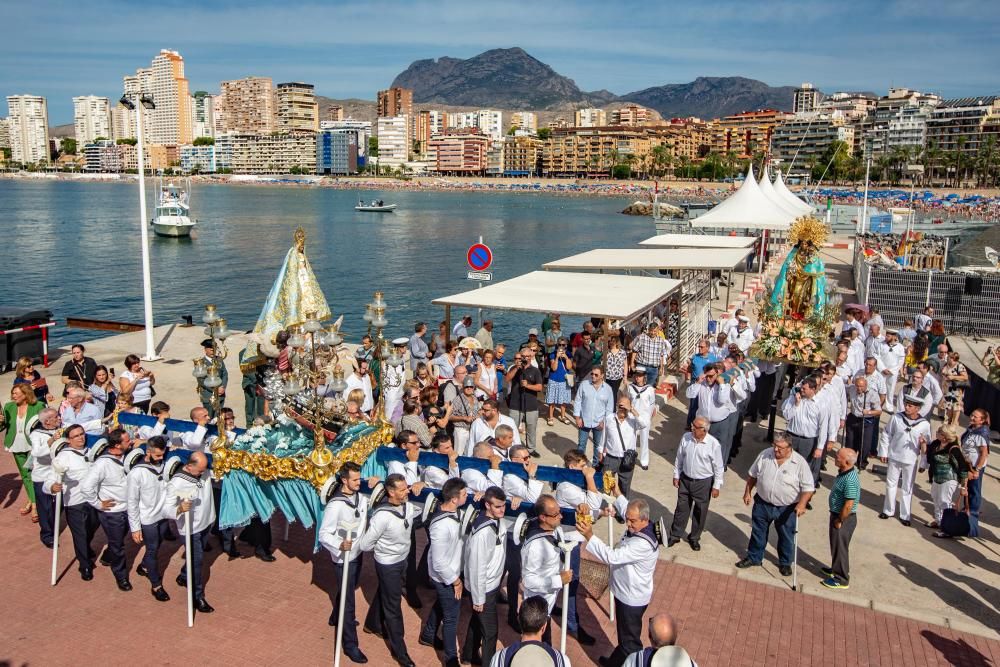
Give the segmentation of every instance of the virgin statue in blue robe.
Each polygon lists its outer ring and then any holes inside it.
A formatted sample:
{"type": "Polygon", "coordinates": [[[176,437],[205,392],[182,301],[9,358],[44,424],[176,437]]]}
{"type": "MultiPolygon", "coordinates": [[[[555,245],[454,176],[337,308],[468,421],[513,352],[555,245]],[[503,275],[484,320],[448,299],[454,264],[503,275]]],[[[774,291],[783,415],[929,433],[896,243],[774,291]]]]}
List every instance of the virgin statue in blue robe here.
{"type": "Polygon", "coordinates": [[[798,319],[808,319],[814,316],[821,316],[826,305],[826,283],[825,270],[816,247],[809,240],[797,243],[787,256],[775,281],[770,300],[772,308],[779,317],[798,319]]]}

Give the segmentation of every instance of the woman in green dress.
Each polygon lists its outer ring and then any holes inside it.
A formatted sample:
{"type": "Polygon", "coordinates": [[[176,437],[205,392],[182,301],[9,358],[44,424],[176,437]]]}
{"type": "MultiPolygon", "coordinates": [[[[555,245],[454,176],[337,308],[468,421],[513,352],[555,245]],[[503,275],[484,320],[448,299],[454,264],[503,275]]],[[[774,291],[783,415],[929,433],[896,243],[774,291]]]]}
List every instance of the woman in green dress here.
{"type": "Polygon", "coordinates": [[[4,441],[4,448],[12,454],[27,495],[27,501],[20,511],[21,516],[31,514],[33,522],[39,522],[35,504],[34,490],[30,471],[26,466],[31,447],[28,435],[28,422],[46,406],[42,403],[38,402],[30,384],[16,384],[11,390],[11,401],[3,405],[3,426],[6,430],[4,441]]]}

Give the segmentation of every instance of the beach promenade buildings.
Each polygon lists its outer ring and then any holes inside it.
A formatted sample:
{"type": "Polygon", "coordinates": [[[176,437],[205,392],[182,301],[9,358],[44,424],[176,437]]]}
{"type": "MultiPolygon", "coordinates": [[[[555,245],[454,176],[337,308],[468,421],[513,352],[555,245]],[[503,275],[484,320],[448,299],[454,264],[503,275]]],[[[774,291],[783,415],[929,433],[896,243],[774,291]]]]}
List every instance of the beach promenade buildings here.
{"type": "Polygon", "coordinates": [[[188,81],[185,75],[183,58],[177,51],[162,50],[152,61],[148,79],[144,81],[144,92],[152,95],[155,106],[151,113],[149,135],[151,143],[163,145],[178,145],[192,142],[191,113],[191,99],[188,81]]]}
{"type": "Polygon", "coordinates": [[[260,133],[269,133],[274,131],[274,96],[272,92],[272,79],[268,77],[249,77],[242,79],[221,82],[219,95],[216,101],[216,113],[219,119],[219,131],[249,134],[260,133]]]}
{"type": "Polygon", "coordinates": [[[475,128],[495,141],[499,141],[504,136],[503,115],[502,111],[489,109],[481,109],[476,111],[447,114],[447,130],[475,128]]]}
{"type": "Polygon", "coordinates": [[[654,120],[654,114],[651,110],[634,103],[628,103],[617,109],[612,111],[610,117],[610,126],[639,126],[650,122],[654,120]]]}
{"type": "Polygon", "coordinates": [[[278,83],[275,92],[275,130],[280,131],[317,131],[319,127],[319,109],[315,98],[314,85],[300,82],[278,83]]]}
{"type": "Polygon", "coordinates": [[[8,130],[12,162],[24,165],[31,164],[47,164],[50,160],[47,103],[44,97],[24,94],[8,96],[8,130]]]}
{"type": "Polygon", "coordinates": [[[514,127],[523,132],[533,134],[537,134],[538,126],[537,114],[533,112],[522,111],[520,112],[515,112],[511,114],[511,127],[514,127]]]}
{"type": "Polygon", "coordinates": [[[409,161],[410,150],[411,146],[410,119],[406,114],[388,117],[377,117],[376,132],[378,140],[378,151],[377,162],[382,165],[399,166],[409,161]]]}
{"type": "Polygon", "coordinates": [[[296,132],[262,134],[256,133],[227,133],[216,137],[214,154],[216,171],[225,169],[237,174],[262,174],[315,173],[317,153],[316,144],[317,133],[300,131],[296,132]]]}
{"type": "Polygon", "coordinates": [[[812,83],[802,83],[798,89],[793,94],[792,114],[810,113],[818,110],[820,99],[820,92],[814,87],[812,83]]]}
{"type": "Polygon", "coordinates": [[[773,109],[759,109],[730,115],[714,121],[712,136],[712,150],[721,155],[734,153],[740,158],[750,158],[758,151],[768,152],[773,131],[789,114],[773,109]]]}
{"type": "Polygon", "coordinates": [[[179,160],[181,170],[187,173],[214,173],[216,170],[215,149],[215,145],[184,145],[179,147],[179,160]]]}
{"type": "Polygon", "coordinates": [[[358,165],[359,169],[365,165],[367,161],[369,141],[372,136],[373,126],[372,122],[346,118],[346,119],[335,121],[328,120],[320,122],[320,130],[333,130],[350,131],[355,135],[358,154],[358,165]]]}
{"type": "Polygon", "coordinates": [[[852,154],[854,145],[854,129],[840,112],[826,114],[815,111],[797,114],[785,120],[775,128],[771,140],[771,157],[780,164],[782,169],[793,175],[803,175],[809,173],[813,165],[817,163],[834,141],[846,142],[848,154],[852,154]]]}
{"type": "Polygon", "coordinates": [[[216,132],[216,96],[210,94],[205,91],[196,91],[192,96],[191,104],[192,118],[192,138],[207,137],[214,137],[216,132]]]}
{"type": "Polygon", "coordinates": [[[111,139],[113,135],[111,123],[110,104],[108,97],[88,96],[73,97],[74,115],[74,134],[78,150],[82,150],[85,145],[95,141],[99,138],[111,139]]]}
{"type": "Polygon", "coordinates": [[[574,125],[577,127],[601,127],[607,125],[606,118],[606,112],[598,108],[587,108],[576,110],[575,115],[574,125]]]}
{"type": "Polygon", "coordinates": [[[123,171],[122,148],[110,139],[101,139],[77,148],[84,158],[84,170],[88,172],[101,173],[119,173],[123,171]]]}
{"type": "MultiPolygon", "coordinates": [[[[488,152],[490,148],[490,139],[479,128],[451,129],[447,134],[431,139],[428,152],[432,157],[437,173],[451,175],[484,175],[488,167],[488,152]]],[[[498,148],[500,167],[494,167],[499,171],[502,167],[502,148],[498,148]]],[[[501,147],[503,142],[497,142],[501,147]]]]}
{"type": "Polygon", "coordinates": [[[359,135],[355,130],[343,128],[345,129],[322,129],[316,136],[316,173],[326,175],[344,175],[356,173],[359,166],[358,159],[359,155],[358,146],[359,135]]]}
{"type": "Polygon", "coordinates": [[[986,145],[992,137],[1000,147],[1000,96],[983,96],[944,100],[934,108],[927,122],[926,143],[943,152],[960,152],[968,162],[974,160],[981,147],[986,145]]]}
{"type": "Polygon", "coordinates": [[[919,150],[926,146],[927,124],[933,110],[942,102],[939,96],[903,88],[890,88],[888,94],[878,99],[870,120],[871,127],[865,131],[863,153],[866,158],[890,154],[898,149],[919,150]]]}

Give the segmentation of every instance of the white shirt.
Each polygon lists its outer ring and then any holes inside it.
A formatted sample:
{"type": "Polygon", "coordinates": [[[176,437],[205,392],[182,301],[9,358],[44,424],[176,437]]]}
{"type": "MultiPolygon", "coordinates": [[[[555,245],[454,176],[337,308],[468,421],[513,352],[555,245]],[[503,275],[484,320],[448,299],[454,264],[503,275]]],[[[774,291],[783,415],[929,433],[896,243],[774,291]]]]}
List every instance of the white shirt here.
{"type": "Polygon", "coordinates": [[[866,374],[863,368],[854,375],[854,378],[863,377],[867,380],[869,389],[875,390],[880,396],[886,396],[887,390],[884,376],[877,370],[870,375],[866,374]]]}
{"type": "Polygon", "coordinates": [[[749,350],[755,339],[754,332],[747,326],[741,330],[738,327],[732,330],[732,336],[729,337],[729,342],[737,345],[744,354],[749,350]]]}
{"type": "Polygon", "coordinates": [[[49,476],[51,471],[51,464],[52,460],[50,447],[48,443],[54,432],[40,428],[37,428],[32,431],[28,435],[31,446],[31,455],[34,461],[34,466],[31,471],[31,476],[34,481],[40,481],[44,482],[49,476]]]}
{"type": "Polygon", "coordinates": [[[461,537],[461,527],[460,520],[456,512],[439,511],[431,517],[428,529],[430,544],[428,551],[428,570],[430,578],[435,582],[445,585],[452,585],[461,576],[463,547],[461,537]]]}
{"type": "Polygon", "coordinates": [[[371,382],[367,374],[360,378],[356,373],[352,373],[346,380],[347,387],[343,394],[345,401],[353,389],[361,389],[364,394],[364,400],[359,409],[363,412],[369,412],[374,407],[374,403],[371,382]]]}
{"type": "Polygon", "coordinates": [[[656,410],[656,400],[655,389],[648,385],[639,386],[631,382],[628,386],[628,393],[633,406],[641,414],[647,414],[651,420],[652,416],[656,410]]]}
{"type": "Polygon", "coordinates": [[[585,548],[600,561],[610,566],[610,588],[616,599],[630,606],[647,606],[652,596],[654,575],[658,556],[658,545],[647,535],[642,533],[633,535],[626,533],[612,549],[594,534],[585,548]]]}
{"type": "MultiPolygon", "coordinates": [[[[420,476],[417,462],[406,461],[405,463],[400,461],[390,461],[387,465],[387,474],[398,474],[403,475],[406,481],[407,485],[411,486],[420,481],[420,476]]],[[[409,512],[416,516],[420,514],[423,508],[411,500],[407,502],[409,512]]]]}
{"type": "MultiPolygon", "coordinates": [[[[645,667],[644,656],[644,649],[630,654],[622,665],[622,667],[645,667]]],[[[698,664],[691,658],[689,667],[698,667],[698,664]]]]}
{"type": "Polygon", "coordinates": [[[714,477],[713,488],[721,489],[724,479],[724,463],[722,454],[721,445],[717,439],[706,432],[704,438],[698,442],[691,433],[685,433],[678,447],[673,478],[679,480],[682,475],[698,480],[714,477]]]}
{"type": "Polygon", "coordinates": [[[864,326],[856,319],[854,320],[845,320],[842,322],[841,333],[854,329],[859,332],[859,338],[863,341],[867,338],[864,326]]]}
{"type": "Polygon", "coordinates": [[[51,495],[55,495],[51,489],[52,484],[61,481],[63,488],[62,494],[64,507],[79,505],[87,501],[81,492],[80,487],[90,468],[90,463],[86,460],[84,450],[76,450],[67,446],[53,459],[53,465],[46,480],[43,484],[43,490],[51,495]],[[57,478],[55,470],[57,466],[63,467],[65,472],[61,480],[57,478]]]}
{"type": "Polygon", "coordinates": [[[376,562],[383,565],[393,565],[406,559],[410,548],[411,527],[419,514],[409,509],[411,503],[406,503],[401,507],[385,503],[370,511],[368,526],[360,541],[359,547],[361,551],[373,551],[376,562]]]}
{"type": "Polygon", "coordinates": [[[538,480],[526,480],[516,475],[507,473],[502,476],[502,487],[505,493],[509,496],[516,497],[526,502],[535,503],[540,495],[544,492],[544,484],[538,480]]]}
{"type": "Polygon", "coordinates": [[[441,490],[443,487],[444,483],[453,478],[460,478],[460,468],[456,465],[446,470],[436,466],[424,466],[421,472],[421,480],[430,488],[441,490]]]}
{"type": "Polygon", "coordinates": [[[187,535],[186,527],[187,521],[183,513],[178,513],[178,506],[181,500],[180,494],[193,493],[191,510],[191,531],[193,536],[209,528],[214,524],[216,516],[211,480],[211,473],[206,470],[201,476],[196,478],[182,470],[176,474],[166,485],[165,497],[163,507],[163,516],[174,521],[180,534],[187,535]]]}
{"type": "MultiPolygon", "coordinates": [[[[592,517],[596,518],[601,509],[604,502],[604,496],[600,493],[586,490],[570,482],[563,481],[557,484],[554,496],[561,508],[576,510],[579,505],[585,504],[591,508],[592,517]]],[[[620,517],[624,517],[628,502],[627,498],[623,495],[619,495],[613,502],[613,507],[620,517]]],[[[575,528],[563,525],[562,530],[567,540],[583,541],[582,537],[575,528]]]]}
{"type": "Polygon", "coordinates": [[[915,328],[917,332],[928,331],[932,323],[932,318],[924,313],[921,313],[915,316],[914,321],[915,328]]]}
{"type": "Polygon", "coordinates": [[[916,463],[920,454],[920,438],[923,437],[926,443],[930,443],[932,437],[929,423],[923,418],[911,421],[901,412],[894,415],[880,433],[878,453],[879,457],[884,457],[901,464],[911,464],[916,463]]]}
{"type": "MultiPolygon", "coordinates": [[[[866,356],[866,351],[864,343],[859,339],[850,340],[848,351],[848,358],[853,367],[860,369],[864,369],[864,363],[866,356]]],[[[878,354],[874,356],[878,359],[878,354]]],[[[881,349],[881,343],[878,348],[881,349]]]]}
{"type": "Polygon", "coordinates": [[[895,405],[902,409],[904,396],[911,396],[919,398],[922,402],[919,411],[920,416],[926,418],[930,413],[935,403],[933,391],[927,384],[927,378],[925,378],[923,386],[919,389],[915,388],[908,384],[901,387],[897,393],[895,405]]]}
{"type": "MultiPolygon", "coordinates": [[[[482,417],[478,417],[472,423],[470,427],[470,436],[469,441],[471,446],[484,441],[491,437],[495,437],[495,431],[496,427],[491,427],[482,417]]],[[[500,414],[498,417],[497,426],[506,425],[512,429],[513,433],[513,445],[517,445],[521,444],[518,428],[512,418],[506,415],[500,414]]]]}
{"type": "Polygon", "coordinates": [[[731,385],[721,383],[717,380],[715,384],[710,386],[706,383],[698,382],[688,386],[685,393],[688,399],[698,398],[697,416],[706,418],[711,422],[718,422],[726,419],[733,412],[733,404],[731,398],[731,385]]]}
{"type": "Polygon", "coordinates": [[[98,457],[91,466],[86,476],[82,481],[80,491],[85,500],[97,510],[112,513],[118,513],[127,511],[126,477],[122,459],[109,454],[105,454],[98,457]],[[106,500],[111,500],[116,503],[109,508],[104,510],[100,502],[106,500]]]}
{"type": "Polygon", "coordinates": [[[476,396],[482,400],[493,397],[497,394],[497,384],[498,380],[496,368],[492,365],[488,367],[484,364],[480,364],[476,373],[476,396]],[[489,388],[487,393],[478,387],[481,385],[489,388]]]}
{"type": "Polygon", "coordinates": [[[502,487],[503,481],[503,473],[498,469],[491,469],[485,474],[473,468],[466,468],[461,471],[461,478],[465,481],[470,492],[477,493],[485,492],[489,488],[493,486],[502,487]]]}
{"type": "Polygon", "coordinates": [[[889,370],[894,375],[899,373],[903,366],[906,353],[905,349],[899,342],[891,344],[886,343],[882,345],[881,354],[879,358],[882,366],[885,370],[889,370]]]}
{"type": "Polygon", "coordinates": [[[816,398],[807,398],[803,396],[797,402],[795,393],[788,395],[782,406],[782,413],[786,420],[788,432],[806,438],[814,438],[820,436],[820,431],[824,426],[825,411],[816,398]]]}
{"type": "Polygon", "coordinates": [[[933,403],[936,405],[942,400],[944,395],[939,380],[933,373],[930,373],[925,376],[923,385],[930,389],[933,403]]]}
{"type": "Polygon", "coordinates": [[[563,585],[560,575],[564,568],[562,550],[552,542],[558,541],[558,534],[541,532],[527,537],[521,548],[522,577],[521,584],[524,599],[534,596],[542,596],[548,604],[550,613],[554,606],[557,596],[563,585]]]}
{"type": "MultiPolygon", "coordinates": [[[[152,397],[152,387],[149,378],[148,377],[137,380],[132,388],[133,402],[138,403],[150,400],[152,397]]],[[[126,370],[122,372],[121,377],[131,382],[135,381],[138,376],[131,371],[126,370]]]]}
{"type": "Polygon", "coordinates": [[[206,426],[200,425],[192,432],[185,432],[180,435],[180,442],[183,449],[202,452],[206,451],[206,442],[207,430],[206,426]]]}
{"type": "Polygon", "coordinates": [[[815,491],[814,479],[808,463],[798,452],[791,451],[789,458],[779,465],[775,457],[773,448],[768,448],[760,452],[747,474],[757,480],[755,491],[765,502],[782,507],[796,503],[802,493],[811,493],[815,491]]]}
{"type": "Polygon", "coordinates": [[[368,508],[368,497],[359,493],[344,495],[338,492],[333,496],[324,509],[322,521],[319,531],[318,540],[321,545],[328,550],[334,563],[342,564],[344,559],[341,545],[347,537],[347,531],[343,522],[359,522],[352,532],[354,537],[349,555],[350,560],[355,560],[361,552],[359,535],[364,529],[367,518],[368,508]]]}
{"type": "Polygon", "coordinates": [[[629,414],[623,421],[619,420],[616,413],[606,416],[604,422],[604,435],[601,439],[598,454],[604,453],[609,456],[620,458],[624,456],[625,449],[635,449],[638,431],[649,426],[648,418],[640,412],[638,417],[629,414]]]}
{"type": "Polygon", "coordinates": [[[135,465],[126,475],[126,505],[130,532],[140,532],[142,525],[153,525],[159,522],[163,516],[163,505],[165,501],[166,487],[161,478],[162,470],[162,463],[158,466],[143,462],[135,465]]]}
{"type": "Polygon", "coordinates": [[[473,605],[484,603],[487,594],[499,588],[505,567],[506,549],[506,530],[502,521],[491,519],[478,520],[478,516],[471,529],[471,534],[465,539],[464,562],[465,582],[473,605]]]}

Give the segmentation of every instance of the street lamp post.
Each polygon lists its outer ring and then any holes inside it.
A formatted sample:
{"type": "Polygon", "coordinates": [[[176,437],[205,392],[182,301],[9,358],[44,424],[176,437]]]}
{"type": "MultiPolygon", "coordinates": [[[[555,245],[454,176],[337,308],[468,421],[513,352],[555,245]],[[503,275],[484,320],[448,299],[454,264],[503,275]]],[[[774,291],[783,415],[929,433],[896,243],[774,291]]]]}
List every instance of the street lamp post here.
{"type": "Polygon", "coordinates": [[[119,102],[128,109],[136,112],[137,148],[137,158],[140,212],[140,225],[142,252],[142,261],[145,335],[146,352],[142,359],[146,361],[154,361],[162,359],[156,352],[153,334],[153,319],[147,212],[144,173],[145,169],[142,118],[144,109],[155,109],[155,104],[149,95],[132,93],[139,103],[138,107],[126,92],[119,102]]]}

